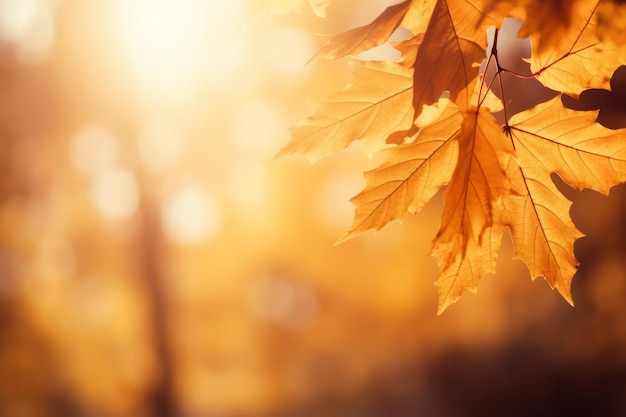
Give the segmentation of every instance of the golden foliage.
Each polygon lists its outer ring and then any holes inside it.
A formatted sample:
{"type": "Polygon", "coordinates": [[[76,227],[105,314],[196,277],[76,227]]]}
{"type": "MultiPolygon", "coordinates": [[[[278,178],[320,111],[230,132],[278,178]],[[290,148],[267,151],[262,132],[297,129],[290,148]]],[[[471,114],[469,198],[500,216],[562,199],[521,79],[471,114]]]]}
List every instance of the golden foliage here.
{"type": "Polygon", "coordinates": [[[362,62],[351,58],[350,62],[355,79],[345,89],[317,104],[315,114],[292,128],[292,140],[278,155],[304,154],[313,162],[330,153],[345,149],[356,137],[368,151],[377,151],[386,146],[385,139],[398,131],[406,131],[412,128],[414,118],[412,85],[411,56],[410,50],[415,49],[421,37],[412,38],[401,46],[408,56],[399,62],[381,61],[362,62]]]}
{"type": "MultiPolygon", "coordinates": [[[[573,6],[570,24],[560,32],[558,38],[550,42],[551,48],[545,48],[542,43],[532,42],[531,70],[537,74],[537,78],[546,86],[557,91],[577,95],[585,89],[592,88],[608,88],[611,76],[617,67],[626,61],[626,42],[616,43],[609,38],[599,39],[599,7],[603,2],[596,0],[577,1],[573,6]]],[[[541,38],[541,31],[530,39],[541,38]]]]}
{"type": "MultiPolygon", "coordinates": [[[[407,212],[416,213],[446,184],[441,225],[431,248],[440,268],[436,283],[440,290],[439,313],[458,299],[466,289],[475,290],[483,274],[494,271],[503,231],[510,228],[517,256],[527,264],[533,279],[541,275],[572,305],[571,282],[578,264],[573,252],[574,241],[581,236],[569,216],[570,202],[558,191],[550,176],[555,173],[575,189],[592,188],[608,194],[610,187],[626,180],[626,130],[609,130],[596,123],[596,113],[570,110],[562,106],[561,95],[508,118],[506,107],[479,73],[479,65],[485,54],[488,26],[499,27],[505,17],[525,17],[522,35],[531,37],[530,75],[551,89],[576,96],[586,88],[607,88],[612,72],[626,60],[626,44],[607,21],[605,12],[622,6],[597,0],[511,1],[505,13],[502,5],[481,0],[424,0],[403,2],[387,9],[371,23],[334,37],[316,56],[333,59],[354,54],[383,43],[398,26],[411,31],[407,40],[393,44],[401,53],[400,61],[362,62],[351,60],[354,79],[346,88],[317,106],[314,115],[297,125],[292,132],[292,140],[279,155],[302,154],[314,161],[348,146],[354,140],[359,140],[369,152],[383,152],[387,160],[379,167],[365,174],[366,188],[352,200],[356,208],[354,224],[340,242],[371,229],[378,230],[392,220],[401,220],[407,212]],[[500,126],[491,112],[504,110],[504,126],[500,126]]],[[[503,73],[523,77],[499,65],[496,33],[487,65],[494,65],[500,87],[503,73]]]]}
{"type": "Polygon", "coordinates": [[[458,144],[453,139],[460,131],[462,117],[455,105],[447,100],[441,99],[438,108],[440,114],[437,120],[423,127],[413,142],[386,149],[386,162],[381,166],[365,174],[366,184],[365,190],[351,200],[356,207],[355,220],[350,230],[339,242],[348,239],[369,229],[379,229],[389,222],[395,220],[400,220],[407,212],[416,213],[433,197],[440,187],[448,183],[453,172],[458,153],[458,144]]]}
{"type": "Polygon", "coordinates": [[[388,7],[382,14],[369,24],[356,28],[340,34],[330,39],[328,43],[316,53],[315,57],[320,57],[330,59],[334,59],[350,55],[355,55],[361,52],[375,47],[387,41],[403,20],[411,4],[409,0],[396,5],[388,7]]]}

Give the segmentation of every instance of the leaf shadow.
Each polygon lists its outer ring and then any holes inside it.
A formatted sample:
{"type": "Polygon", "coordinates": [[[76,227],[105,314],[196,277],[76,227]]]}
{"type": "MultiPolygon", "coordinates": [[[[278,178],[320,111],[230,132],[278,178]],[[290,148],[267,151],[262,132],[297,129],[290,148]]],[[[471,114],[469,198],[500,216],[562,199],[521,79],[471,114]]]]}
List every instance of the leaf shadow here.
{"type": "Polygon", "coordinates": [[[599,110],[597,121],[605,127],[613,129],[617,129],[626,127],[626,65],[621,65],[614,73],[610,83],[610,90],[600,89],[591,89],[583,91],[577,99],[573,97],[565,95],[562,98],[563,105],[568,108],[575,110],[599,110]]]}

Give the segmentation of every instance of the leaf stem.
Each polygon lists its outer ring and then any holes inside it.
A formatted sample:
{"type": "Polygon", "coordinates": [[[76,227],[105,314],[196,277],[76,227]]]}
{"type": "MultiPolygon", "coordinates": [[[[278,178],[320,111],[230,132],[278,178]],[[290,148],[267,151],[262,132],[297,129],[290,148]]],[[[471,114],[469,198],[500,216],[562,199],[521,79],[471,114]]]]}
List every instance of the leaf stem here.
{"type": "Polygon", "coordinates": [[[500,72],[504,72],[512,75],[518,78],[525,79],[530,79],[535,78],[541,73],[539,72],[527,75],[517,73],[517,72],[504,68],[500,67],[500,72]]]}
{"type": "Polygon", "coordinates": [[[491,80],[487,86],[487,92],[484,97],[482,97],[483,85],[485,84],[484,79],[488,71],[493,58],[495,57],[497,67],[498,69],[497,58],[497,44],[498,30],[499,29],[495,28],[494,38],[494,42],[484,69],[483,72],[483,78],[482,78],[478,94],[478,98],[477,107],[480,108],[486,98],[495,78],[495,76],[491,80]]]}
{"type": "Polygon", "coordinates": [[[496,27],[494,43],[492,50],[495,59],[497,71],[496,74],[501,92],[501,99],[503,104],[503,108],[505,124],[505,130],[508,129],[508,120],[507,108],[504,89],[502,79],[502,75],[503,69],[499,62],[497,51],[497,45],[498,31],[496,27]]]}
{"type": "MultiPolygon", "coordinates": [[[[533,74],[529,76],[520,74],[502,67],[499,61],[497,46],[499,32],[498,28],[495,28],[494,39],[489,58],[485,67],[484,74],[486,74],[493,57],[496,67],[496,73],[487,86],[488,91],[492,89],[492,85],[496,78],[498,79],[498,84],[500,88],[505,124],[503,128],[504,132],[510,132],[510,127],[508,123],[509,119],[508,115],[503,81],[502,78],[502,73],[508,73],[520,78],[534,78],[537,74],[533,74]]],[[[485,94],[485,97],[480,100],[478,105],[480,106],[486,98],[487,94],[485,94]]],[[[479,92],[479,98],[482,96],[482,82],[479,92]]]]}

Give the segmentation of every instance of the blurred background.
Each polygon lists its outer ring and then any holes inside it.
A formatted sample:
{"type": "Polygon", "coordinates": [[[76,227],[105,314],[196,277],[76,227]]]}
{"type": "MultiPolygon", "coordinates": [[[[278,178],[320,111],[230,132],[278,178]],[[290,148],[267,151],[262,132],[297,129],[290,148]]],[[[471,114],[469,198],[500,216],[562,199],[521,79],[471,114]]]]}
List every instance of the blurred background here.
{"type": "MultiPolygon", "coordinates": [[[[309,114],[308,101],[322,98],[344,86],[351,79],[346,62],[305,61],[326,41],[316,33],[333,34],[370,21],[393,0],[335,0],[323,20],[311,13],[275,15],[244,1],[182,0],[0,0],[0,417],[78,416],[163,417],[421,416],[626,415],[626,187],[615,187],[608,197],[588,190],[578,193],[560,184],[573,203],[572,216],[586,236],[575,244],[582,264],[572,287],[576,308],[571,307],[541,279],[531,282],[525,265],[513,259],[510,238],[506,235],[495,276],[485,276],[476,295],[468,294],[437,318],[436,265],[427,254],[443,208],[440,194],[418,215],[334,247],[334,243],[351,224],[353,208],[348,200],[364,186],[361,172],[381,162],[368,160],[357,144],[310,167],[303,158],[272,159],[289,138],[288,127],[309,114]]],[[[397,57],[387,44],[370,57],[397,57]]],[[[618,107],[613,120],[625,121],[618,107]]]]}

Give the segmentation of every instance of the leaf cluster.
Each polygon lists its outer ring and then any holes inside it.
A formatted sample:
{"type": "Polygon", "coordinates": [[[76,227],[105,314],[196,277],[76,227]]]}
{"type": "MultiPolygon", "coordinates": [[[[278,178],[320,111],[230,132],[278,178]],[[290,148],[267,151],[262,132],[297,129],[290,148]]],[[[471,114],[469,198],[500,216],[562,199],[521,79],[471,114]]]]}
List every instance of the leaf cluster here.
{"type": "Polygon", "coordinates": [[[597,112],[577,112],[562,105],[563,94],[576,97],[588,88],[609,88],[611,75],[626,59],[623,19],[609,17],[624,14],[625,6],[604,0],[407,0],[388,8],[372,22],[333,37],[315,56],[327,59],[348,58],[354,79],[342,90],[315,105],[314,114],[293,127],[291,140],[278,155],[304,155],[314,162],[327,155],[344,149],[356,139],[370,153],[384,153],[385,160],[380,167],[365,173],[366,188],[352,200],[356,207],[354,223],[340,242],[418,211],[445,185],[443,217],[431,251],[438,263],[439,313],[458,299],[465,290],[475,291],[483,274],[493,272],[504,229],[510,228],[516,256],[525,262],[533,279],[542,276],[572,305],[571,282],[578,264],[573,251],[574,241],[581,236],[569,216],[570,202],[558,191],[550,176],[555,173],[575,189],[591,188],[608,194],[609,188],[626,180],[626,130],[609,130],[596,122],[597,112]],[[501,65],[498,53],[498,30],[506,17],[524,20],[519,36],[530,37],[532,53],[529,59],[531,75],[519,75],[501,65]],[[537,80],[558,94],[554,98],[512,116],[507,111],[507,91],[501,80],[504,73],[537,80]],[[405,40],[392,44],[402,54],[398,61],[360,61],[350,57],[386,42],[397,28],[405,28],[410,34],[405,40]],[[478,70],[488,45],[487,28],[496,28],[483,75],[478,70]],[[504,124],[498,123],[493,112],[504,111],[504,124]],[[488,68],[495,75],[487,80],[488,68]],[[491,89],[497,84],[499,97],[491,89]]]}

